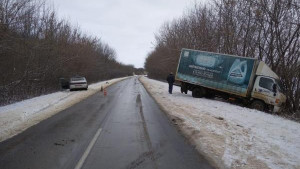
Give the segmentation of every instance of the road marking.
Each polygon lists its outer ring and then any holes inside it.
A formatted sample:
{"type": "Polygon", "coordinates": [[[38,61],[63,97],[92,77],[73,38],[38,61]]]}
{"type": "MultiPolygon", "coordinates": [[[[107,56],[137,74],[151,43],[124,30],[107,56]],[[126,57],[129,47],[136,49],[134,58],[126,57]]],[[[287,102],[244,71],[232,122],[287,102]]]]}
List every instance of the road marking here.
{"type": "Polygon", "coordinates": [[[89,144],[86,150],[81,158],[77,164],[75,168],[76,169],[81,169],[81,168],[83,165],[86,159],[94,145],[97,140],[97,139],[99,136],[101,132],[102,128],[99,128],[96,133],[95,135],[89,144]]]}

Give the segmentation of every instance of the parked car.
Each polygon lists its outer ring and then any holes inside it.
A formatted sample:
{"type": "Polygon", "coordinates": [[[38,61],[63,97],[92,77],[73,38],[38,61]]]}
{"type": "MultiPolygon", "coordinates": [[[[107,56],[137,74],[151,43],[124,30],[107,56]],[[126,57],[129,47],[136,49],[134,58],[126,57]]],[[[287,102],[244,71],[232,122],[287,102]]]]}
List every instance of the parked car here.
{"type": "Polygon", "coordinates": [[[69,86],[70,90],[71,91],[77,89],[83,89],[87,90],[88,88],[88,86],[87,81],[85,77],[75,76],[77,77],[74,77],[70,78],[69,86]]]}

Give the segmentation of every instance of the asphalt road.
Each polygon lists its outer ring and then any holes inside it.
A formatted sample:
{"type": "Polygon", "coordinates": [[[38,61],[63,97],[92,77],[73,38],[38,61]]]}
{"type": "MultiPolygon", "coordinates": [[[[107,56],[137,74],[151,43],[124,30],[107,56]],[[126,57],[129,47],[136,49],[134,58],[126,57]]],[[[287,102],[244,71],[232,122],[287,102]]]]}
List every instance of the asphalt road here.
{"type": "Polygon", "coordinates": [[[201,156],[195,150],[176,129],[167,117],[149,95],[136,77],[134,77],[113,85],[107,89],[107,97],[100,93],[95,94],[75,105],[28,129],[24,132],[10,139],[0,143],[0,169],[59,169],[61,168],[72,169],[136,169],[140,168],[145,169],[195,169],[212,169],[211,165],[201,156]]]}

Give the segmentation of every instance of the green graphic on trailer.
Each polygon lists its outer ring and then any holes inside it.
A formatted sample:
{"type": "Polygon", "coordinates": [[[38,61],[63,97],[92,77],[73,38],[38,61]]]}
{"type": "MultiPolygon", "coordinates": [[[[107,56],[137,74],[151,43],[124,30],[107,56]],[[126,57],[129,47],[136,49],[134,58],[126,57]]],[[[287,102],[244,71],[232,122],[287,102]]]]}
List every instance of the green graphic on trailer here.
{"type": "Polygon", "coordinates": [[[212,53],[199,51],[189,50],[183,49],[181,53],[181,57],[177,75],[178,78],[208,86],[224,90],[231,91],[239,93],[245,93],[247,90],[252,72],[254,63],[254,59],[248,58],[237,57],[226,55],[212,53]]]}

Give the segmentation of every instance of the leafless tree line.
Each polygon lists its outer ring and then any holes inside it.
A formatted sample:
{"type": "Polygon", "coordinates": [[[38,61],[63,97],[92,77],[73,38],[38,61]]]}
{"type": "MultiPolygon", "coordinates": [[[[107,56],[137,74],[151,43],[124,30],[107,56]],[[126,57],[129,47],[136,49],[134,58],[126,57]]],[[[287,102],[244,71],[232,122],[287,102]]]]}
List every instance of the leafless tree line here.
{"type": "Polygon", "coordinates": [[[8,104],[20,100],[55,91],[59,89],[59,78],[63,77],[67,78],[76,75],[85,76],[89,82],[93,82],[132,74],[134,67],[129,65],[124,65],[116,61],[116,52],[109,45],[102,42],[97,38],[89,36],[81,32],[78,27],[74,27],[65,20],[61,20],[57,18],[55,11],[48,7],[43,1],[33,0],[0,0],[0,105],[8,104]]]}
{"type": "Polygon", "coordinates": [[[281,78],[287,98],[286,112],[293,113],[298,112],[298,117],[300,108],[299,104],[300,100],[300,4],[300,0],[215,0],[209,5],[205,6],[200,4],[196,4],[182,17],[162,25],[160,30],[156,35],[156,39],[155,48],[148,56],[145,63],[145,67],[150,77],[160,79],[164,79],[169,72],[175,72],[176,70],[181,48],[187,48],[237,55],[248,57],[257,58],[267,63],[281,78]]]}

